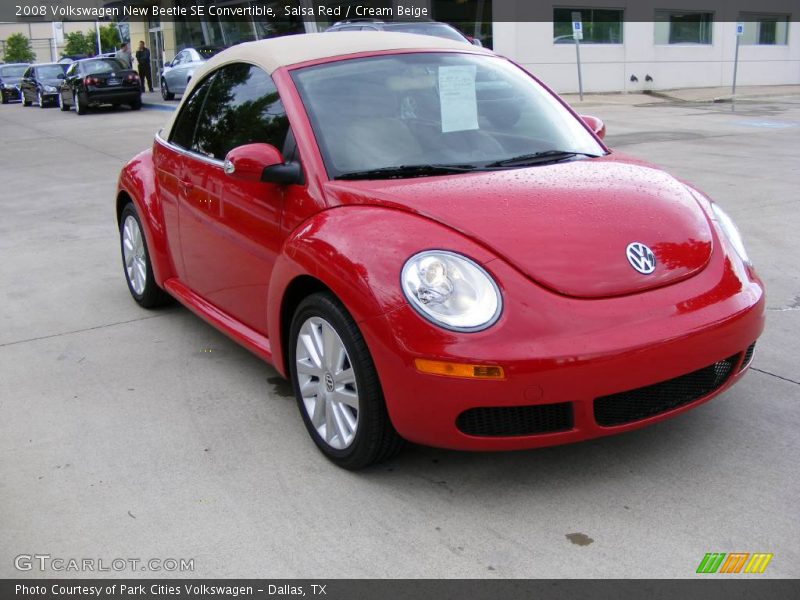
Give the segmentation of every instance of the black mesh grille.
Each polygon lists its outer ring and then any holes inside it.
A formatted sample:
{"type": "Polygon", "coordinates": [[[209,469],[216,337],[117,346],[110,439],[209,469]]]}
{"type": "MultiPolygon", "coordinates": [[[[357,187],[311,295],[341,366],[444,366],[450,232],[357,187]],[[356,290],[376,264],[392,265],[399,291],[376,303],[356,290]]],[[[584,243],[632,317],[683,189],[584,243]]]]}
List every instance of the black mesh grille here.
{"type": "Polygon", "coordinates": [[[597,423],[603,426],[616,426],[647,418],[679,407],[704,397],[720,387],[730,376],[738,358],[738,354],[704,368],[675,378],[652,385],[595,399],[594,404],[594,412],[597,423]]]}
{"type": "Polygon", "coordinates": [[[740,371],[744,369],[748,366],[752,359],[754,354],[755,346],[755,342],[749,346],[745,352],[740,369],[740,371]]]}
{"type": "Polygon", "coordinates": [[[568,430],[573,427],[573,409],[571,401],[566,403],[505,407],[480,407],[467,410],[460,414],[456,420],[456,424],[459,430],[466,434],[477,436],[519,436],[555,432],[568,430]]]}

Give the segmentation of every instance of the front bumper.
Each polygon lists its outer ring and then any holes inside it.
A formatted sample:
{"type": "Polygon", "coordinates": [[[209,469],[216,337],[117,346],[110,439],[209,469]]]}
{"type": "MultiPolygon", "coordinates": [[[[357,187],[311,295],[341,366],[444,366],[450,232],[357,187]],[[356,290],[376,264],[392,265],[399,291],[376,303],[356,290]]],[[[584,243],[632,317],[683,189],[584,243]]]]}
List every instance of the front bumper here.
{"type": "Polygon", "coordinates": [[[3,87],[0,92],[5,99],[9,100],[21,100],[22,97],[20,89],[15,86],[13,87],[3,87]]]}
{"type": "MultiPolygon", "coordinates": [[[[563,297],[540,288],[500,260],[491,261],[485,265],[502,287],[506,308],[499,322],[484,332],[462,335],[432,327],[407,305],[360,324],[379,373],[390,417],[401,437],[424,445],[467,450],[512,450],[574,442],[638,428],[684,412],[724,391],[742,376],[750,359],[745,355],[764,327],[764,297],[762,285],[752,271],[731,255],[717,251],[701,273],[685,281],[631,296],[590,300],[563,297]],[[503,366],[506,376],[503,380],[460,379],[420,373],[414,368],[414,358],[503,366]],[[707,386],[697,388],[699,394],[680,404],[665,402],[657,412],[637,410],[642,398],[661,394],[653,385],[691,374],[707,386]],[[558,431],[521,435],[474,435],[464,431],[475,431],[509,407],[506,420],[528,418],[518,407],[534,407],[535,422],[549,424],[558,431]],[[634,420],[614,418],[622,405],[615,402],[626,402],[634,420]],[[723,377],[712,381],[717,364],[723,377]],[[471,409],[498,409],[494,413],[471,409]],[[637,393],[616,396],[635,389],[637,393]]],[[[682,386],[689,380],[682,377],[675,385],[682,386]]]]}

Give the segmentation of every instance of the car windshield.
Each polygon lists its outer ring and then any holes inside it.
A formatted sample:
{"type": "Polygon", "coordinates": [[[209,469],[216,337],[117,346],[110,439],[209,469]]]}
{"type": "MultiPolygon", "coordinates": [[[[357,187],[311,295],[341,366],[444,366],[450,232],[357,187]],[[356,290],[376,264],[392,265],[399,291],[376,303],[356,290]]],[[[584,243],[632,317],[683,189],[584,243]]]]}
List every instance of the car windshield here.
{"type": "Polygon", "coordinates": [[[60,65],[53,64],[55,65],[45,65],[37,67],[37,73],[40,78],[45,79],[55,79],[64,74],[67,66],[62,64],[60,65]]]}
{"type": "Polygon", "coordinates": [[[501,57],[473,54],[428,52],[390,55],[340,61],[294,70],[292,75],[318,140],[329,178],[354,177],[380,168],[384,172],[374,176],[421,176],[435,174],[444,167],[459,172],[484,168],[508,168],[605,154],[604,149],[581,123],[551,94],[522,70],[501,57]],[[393,174],[391,168],[404,167],[393,174]],[[410,168],[424,165],[429,169],[410,168]]]}
{"type": "Polygon", "coordinates": [[[21,77],[27,68],[27,65],[12,65],[10,66],[0,66],[0,76],[9,77],[21,77]]]}
{"type": "Polygon", "coordinates": [[[115,59],[97,59],[83,62],[83,68],[86,74],[100,74],[124,70],[125,68],[122,63],[115,59]]]}
{"type": "Polygon", "coordinates": [[[401,23],[384,24],[384,28],[388,31],[409,33],[434,36],[462,42],[469,42],[463,35],[446,24],[438,23],[420,23],[407,22],[401,23]]]}

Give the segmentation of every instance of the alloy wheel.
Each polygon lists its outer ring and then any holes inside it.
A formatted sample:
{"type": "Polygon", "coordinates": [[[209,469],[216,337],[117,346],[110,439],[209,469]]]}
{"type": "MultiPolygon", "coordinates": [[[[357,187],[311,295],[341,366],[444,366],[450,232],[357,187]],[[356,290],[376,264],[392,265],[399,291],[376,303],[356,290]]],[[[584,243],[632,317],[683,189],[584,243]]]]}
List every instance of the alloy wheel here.
{"type": "Polygon", "coordinates": [[[140,296],[144,293],[147,281],[147,270],[144,244],[141,230],[135,217],[128,215],[123,223],[123,241],[122,239],[124,264],[127,278],[131,287],[136,295],[140,296]]]}
{"type": "Polygon", "coordinates": [[[298,381],[303,405],[312,424],[321,439],[333,449],[342,450],[351,445],[357,432],[359,421],[359,397],[354,370],[347,351],[339,335],[329,322],[319,317],[311,317],[301,325],[298,336],[295,356],[298,381]]]}

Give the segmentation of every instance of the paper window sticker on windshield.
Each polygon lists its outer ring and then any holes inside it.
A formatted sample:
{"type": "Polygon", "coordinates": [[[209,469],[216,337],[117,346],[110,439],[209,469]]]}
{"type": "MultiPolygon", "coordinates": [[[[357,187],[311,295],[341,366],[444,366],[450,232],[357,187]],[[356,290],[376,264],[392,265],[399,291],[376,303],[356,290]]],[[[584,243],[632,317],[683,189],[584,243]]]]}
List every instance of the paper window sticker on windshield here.
{"type": "Polygon", "coordinates": [[[476,68],[473,64],[465,66],[440,66],[438,76],[441,117],[442,133],[458,131],[479,129],[476,93],[476,68]]]}

